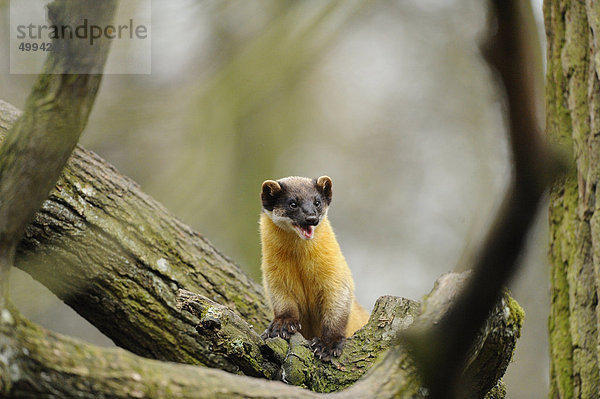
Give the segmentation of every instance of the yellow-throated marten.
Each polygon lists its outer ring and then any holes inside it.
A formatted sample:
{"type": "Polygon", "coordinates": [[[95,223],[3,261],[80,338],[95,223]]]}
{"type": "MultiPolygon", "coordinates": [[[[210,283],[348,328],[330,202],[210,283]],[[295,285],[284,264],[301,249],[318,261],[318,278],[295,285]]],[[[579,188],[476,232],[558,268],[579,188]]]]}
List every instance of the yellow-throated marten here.
{"type": "Polygon", "coordinates": [[[327,217],[327,211],[332,199],[332,180],[323,175],[316,180],[302,177],[288,177],[276,181],[268,180],[263,183],[261,192],[262,210],[260,221],[262,248],[262,265],[263,283],[275,317],[263,334],[263,338],[279,336],[286,339],[298,331],[307,339],[312,339],[311,346],[316,356],[323,360],[340,355],[346,338],[367,323],[370,314],[354,299],[354,285],[351,273],[343,256],[327,217]]]}

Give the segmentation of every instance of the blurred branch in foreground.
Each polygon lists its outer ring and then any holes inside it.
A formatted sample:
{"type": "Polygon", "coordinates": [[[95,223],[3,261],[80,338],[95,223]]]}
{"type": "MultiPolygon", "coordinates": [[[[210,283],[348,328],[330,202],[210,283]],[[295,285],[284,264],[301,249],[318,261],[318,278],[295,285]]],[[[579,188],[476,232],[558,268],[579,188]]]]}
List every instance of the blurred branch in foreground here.
{"type": "Polygon", "coordinates": [[[530,58],[527,24],[523,19],[532,17],[529,3],[497,0],[491,2],[492,24],[495,29],[484,49],[489,65],[497,71],[506,95],[507,117],[514,167],[513,181],[496,221],[475,263],[472,279],[447,313],[438,324],[422,323],[414,326],[404,337],[412,348],[426,385],[430,390],[431,399],[471,397],[472,381],[461,373],[475,338],[480,332],[490,311],[499,300],[506,285],[518,266],[518,261],[542,196],[555,176],[563,169],[562,160],[543,143],[536,117],[536,93],[531,65],[536,65],[530,58]]]}

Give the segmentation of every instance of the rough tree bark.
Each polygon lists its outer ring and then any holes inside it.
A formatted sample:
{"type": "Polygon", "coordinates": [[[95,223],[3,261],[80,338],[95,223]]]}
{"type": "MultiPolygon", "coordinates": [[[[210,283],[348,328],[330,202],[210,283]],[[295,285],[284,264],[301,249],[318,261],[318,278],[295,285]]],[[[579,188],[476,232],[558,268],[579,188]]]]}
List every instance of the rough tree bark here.
{"type": "Polygon", "coordinates": [[[543,2],[547,38],[546,115],[548,135],[570,153],[576,166],[569,174],[554,185],[550,199],[551,308],[549,323],[551,366],[550,398],[597,398],[600,391],[599,344],[599,316],[598,295],[600,287],[600,229],[598,185],[600,173],[600,4],[596,1],[576,1],[555,0],[543,2]]]}
{"type": "MultiPolygon", "coordinates": [[[[56,180],[56,170],[73,146],[73,135],[59,145],[59,156],[30,140],[32,152],[27,150],[27,132],[40,132],[35,116],[44,115],[46,100],[59,109],[46,119],[54,124],[44,128],[61,133],[63,128],[83,128],[97,87],[75,86],[83,101],[69,102],[79,98],[74,94],[56,105],[53,100],[68,92],[70,83],[77,82],[77,75],[63,75],[43,92],[32,92],[25,114],[10,131],[0,149],[0,200],[3,218],[0,225],[2,271],[14,263],[34,276],[129,352],[122,349],[102,349],[43,330],[22,317],[8,300],[0,304],[0,394],[9,397],[166,397],[314,397],[316,393],[267,379],[278,379],[319,391],[333,391],[351,385],[347,390],[333,394],[340,397],[421,397],[425,394],[411,356],[399,342],[398,335],[419,314],[420,325],[436,326],[460,296],[468,276],[453,274],[442,277],[426,299],[420,312],[417,304],[400,298],[382,297],[366,327],[350,339],[342,357],[329,364],[315,360],[302,337],[297,335],[288,343],[280,339],[263,341],[258,335],[269,319],[261,289],[202,237],[169,215],[163,208],[94,154],[77,148],[53,192],[28,228],[15,258],[14,246],[30,215],[56,180]],[[31,197],[22,212],[16,196],[20,193],[19,166],[37,179],[19,199],[31,197]],[[54,167],[45,170],[38,162],[49,157],[54,167]],[[155,359],[193,364],[189,365],[162,362],[155,359]],[[30,157],[40,151],[39,161],[30,157]],[[199,364],[227,370],[207,369],[199,364]]],[[[490,304],[480,323],[470,330],[463,378],[470,382],[468,392],[472,397],[503,397],[501,384],[494,387],[510,360],[523,318],[519,307],[508,297],[493,296],[498,300],[490,304]]],[[[10,126],[18,112],[3,103],[2,126],[10,126]]],[[[514,232],[521,237],[526,226],[516,222],[514,232]]],[[[78,4],[71,0],[55,4],[78,4]]]]}

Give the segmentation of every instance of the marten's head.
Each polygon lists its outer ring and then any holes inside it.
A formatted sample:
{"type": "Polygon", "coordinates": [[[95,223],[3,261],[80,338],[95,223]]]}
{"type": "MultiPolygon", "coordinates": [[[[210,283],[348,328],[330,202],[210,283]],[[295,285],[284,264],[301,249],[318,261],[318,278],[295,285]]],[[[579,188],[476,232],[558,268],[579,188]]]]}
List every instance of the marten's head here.
{"type": "Polygon", "coordinates": [[[268,180],[262,183],[261,197],[263,210],[277,226],[287,230],[296,232],[302,239],[309,240],[313,238],[315,229],[326,214],[332,199],[332,180],[327,176],[322,176],[317,179],[311,179],[303,177],[287,177],[276,181],[268,180]]]}

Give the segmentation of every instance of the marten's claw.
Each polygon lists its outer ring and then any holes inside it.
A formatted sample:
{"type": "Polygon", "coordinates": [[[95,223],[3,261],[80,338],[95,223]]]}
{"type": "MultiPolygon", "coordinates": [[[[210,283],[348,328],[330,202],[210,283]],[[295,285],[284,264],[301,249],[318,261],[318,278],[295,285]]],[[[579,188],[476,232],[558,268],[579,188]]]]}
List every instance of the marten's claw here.
{"type": "Polygon", "coordinates": [[[279,337],[288,340],[290,336],[300,330],[301,328],[300,322],[297,319],[289,317],[283,318],[278,318],[276,317],[270,324],[261,336],[263,339],[279,337]]]}
{"type": "Polygon", "coordinates": [[[336,339],[324,339],[321,337],[316,337],[311,340],[310,346],[315,356],[316,357],[323,361],[330,361],[334,357],[338,357],[341,355],[343,347],[345,343],[345,338],[341,337],[336,339]]]}

